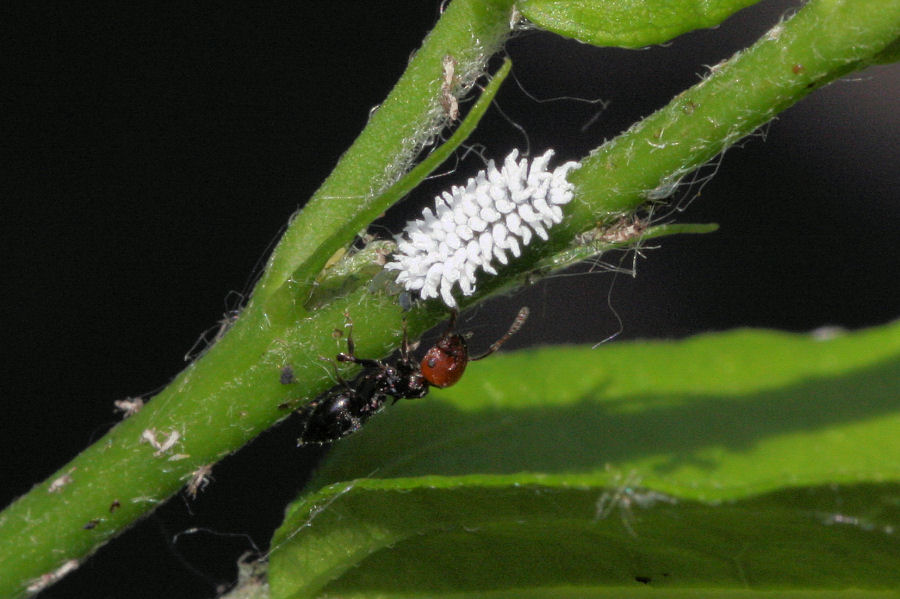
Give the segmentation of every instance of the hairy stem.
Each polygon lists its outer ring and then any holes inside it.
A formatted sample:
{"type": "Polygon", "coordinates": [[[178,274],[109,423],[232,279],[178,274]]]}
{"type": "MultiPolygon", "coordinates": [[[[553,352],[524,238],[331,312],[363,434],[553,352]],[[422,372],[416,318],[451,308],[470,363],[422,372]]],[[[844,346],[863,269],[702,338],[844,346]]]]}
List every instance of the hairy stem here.
{"type": "MultiPolygon", "coordinates": [[[[288,414],[278,406],[286,401],[299,405],[331,385],[330,375],[317,358],[335,354],[341,344],[331,334],[349,311],[354,318],[360,356],[384,355],[399,343],[401,315],[396,299],[362,285],[311,313],[302,308],[304,298],[273,293],[294,278],[314,277],[323,268],[324,247],[338,249],[349,241],[335,232],[347,216],[367,209],[379,191],[386,189],[407,169],[415,153],[443,119],[439,106],[441,58],[449,52],[475,72],[500,45],[508,30],[511,1],[458,0],[449,7],[395,89],[305,210],[297,215],[273,255],[248,307],[222,341],[180,375],[139,413],[120,424],[65,467],[0,513],[0,596],[21,596],[30,584],[66,564],[80,561],[178,490],[196,470],[227,455],[288,414]],[[283,385],[278,379],[285,366],[293,368],[295,384],[283,385]],[[168,439],[174,441],[171,447],[157,447],[168,439]]],[[[648,193],[699,166],[813,90],[864,64],[900,35],[900,3],[896,0],[814,0],[747,50],[722,64],[704,81],[676,97],[671,104],[592,153],[571,178],[578,188],[566,222],[555,230],[550,244],[535,249],[528,260],[512,265],[486,284],[473,302],[498,285],[512,282],[539,260],[572,245],[576,234],[594,226],[595,221],[633,209],[647,199],[648,193]]],[[[407,314],[411,335],[437,322],[443,311],[431,302],[407,314]]]]}
{"type": "Polygon", "coordinates": [[[339,163],[299,214],[295,218],[275,249],[254,292],[255,301],[263,301],[289,281],[302,285],[306,281],[296,279],[315,276],[332,253],[348,243],[347,233],[339,225],[368,210],[377,199],[409,169],[418,152],[436,136],[448,119],[440,103],[444,56],[451,55],[456,62],[457,76],[464,87],[483,73],[487,60],[496,52],[509,33],[513,0],[465,0],[451,3],[432,32],[428,35],[406,70],[383,104],[372,112],[367,126],[342,157],[339,163]],[[317,262],[306,265],[305,271],[299,267],[312,255],[321,256],[317,262]]]}
{"type": "Polygon", "coordinates": [[[648,117],[583,160],[584,167],[569,177],[577,185],[580,201],[571,214],[569,235],[581,229],[593,218],[632,209],[647,198],[648,192],[672,184],[772,119],[775,115],[819,88],[847,73],[865,67],[877,54],[900,36],[900,3],[896,0],[813,0],[792,18],[776,25],[750,48],[713,67],[705,80],[675,97],[666,107],[648,117]]]}
{"type": "MultiPolygon", "coordinates": [[[[138,414],[121,423],[50,478],[0,512],[0,597],[17,596],[57,579],[53,572],[71,572],[85,557],[178,491],[200,467],[216,462],[289,414],[280,404],[300,405],[332,385],[331,375],[317,357],[334,355],[340,348],[331,331],[343,324],[345,311],[350,310],[363,331],[375,325],[353,309],[362,301],[377,315],[380,336],[360,340],[360,351],[374,356],[399,343],[400,315],[387,298],[366,298],[362,289],[307,316],[301,296],[285,294],[270,297],[293,277],[314,278],[334,251],[351,242],[355,231],[345,232],[340,227],[353,215],[367,210],[380,192],[390,187],[411,165],[418,151],[440,131],[447,118],[441,106],[442,58],[453,55],[462,87],[468,86],[482,73],[487,59],[499,49],[509,31],[512,0],[457,0],[448,7],[385,102],[370,116],[370,122],[302,212],[294,218],[272,256],[246,310],[218,344],[179,375],[138,414]],[[296,383],[284,386],[278,381],[282,367],[292,367],[296,383]],[[176,440],[166,451],[158,451],[147,440],[176,440]]],[[[410,331],[422,331],[425,322],[411,317],[410,331]]]]}

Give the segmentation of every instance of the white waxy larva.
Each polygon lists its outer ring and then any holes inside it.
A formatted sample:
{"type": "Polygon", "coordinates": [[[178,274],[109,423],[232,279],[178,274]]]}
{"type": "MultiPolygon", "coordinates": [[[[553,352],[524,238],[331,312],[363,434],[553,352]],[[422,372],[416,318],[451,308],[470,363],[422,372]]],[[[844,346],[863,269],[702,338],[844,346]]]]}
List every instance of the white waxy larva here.
{"type": "Polygon", "coordinates": [[[422,299],[441,297],[450,308],[457,306],[452,290],[457,283],[464,296],[475,292],[475,276],[478,268],[489,274],[497,274],[491,261],[507,264],[511,254],[514,259],[521,255],[522,247],[529,245],[535,234],[542,239],[549,239],[546,229],[563,221],[562,205],[571,202],[575,188],[567,179],[568,173],[582,165],[577,162],[567,162],[551,171],[546,168],[554,153],[551,149],[530,162],[525,158],[517,161],[519,150],[512,150],[499,170],[492,160],[463,186],[455,186],[436,198],[434,211],[427,207],[423,211],[423,219],[410,220],[401,234],[397,236],[398,251],[384,268],[399,271],[396,282],[410,291],[418,292],[422,299]]]}

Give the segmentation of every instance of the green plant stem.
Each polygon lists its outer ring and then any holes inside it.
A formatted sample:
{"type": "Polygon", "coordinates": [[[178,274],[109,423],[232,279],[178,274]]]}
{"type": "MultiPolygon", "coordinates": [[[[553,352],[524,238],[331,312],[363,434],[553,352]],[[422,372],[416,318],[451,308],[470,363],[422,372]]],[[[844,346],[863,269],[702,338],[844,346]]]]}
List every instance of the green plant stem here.
{"type": "Polygon", "coordinates": [[[581,161],[583,166],[568,177],[576,186],[575,200],[566,208],[566,220],[551,230],[549,243],[530,247],[524,256],[499,271],[498,277],[480,277],[478,293],[462,302],[463,307],[476,303],[487,295],[533,279],[532,270],[537,265],[553,260],[553,255],[572,251],[577,234],[599,225],[608,224],[648,202],[664,188],[675,190],[677,182],[762,126],[779,113],[814,91],[850,72],[862,69],[880,58],[879,54],[900,37],[900,0],[812,0],[790,19],[779,23],[752,46],[715,66],[704,80],[675,97],[669,104],[600,147],[581,161]]]}
{"type": "MultiPolygon", "coordinates": [[[[318,359],[343,349],[331,334],[349,309],[363,331],[377,326],[355,307],[363,302],[379,317],[379,334],[359,342],[360,353],[380,356],[399,343],[400,315],[392,298],[370,298],[362,289],[315,312],[315,318],[307,318],[302,297],[281,295],[273,301],[269,297],[293,277],[300,265],[306,263],[305,277],[314,278],[331,254],[351,241],[354,233],[341,232],[342,223],[371,207],[379,192],[389,188],[409,167],[417,152],[447,121],[440,104],[443,56],[450,54],[457,60],[457,71],[464,84],[482,74],[486,60],[498,50],[509,31],[512,0],[457,0],[446,10],[385,102],[371,116],[366,128],[302,212],[295,217],[272,256],[250,302],[231,330],[205,355],[180,374],[139,413],[123,422],[44,482],[0,512],[0,597],[22,596],[29,585],[72,560],[80,561],[180,489],[198,468],[214,463],[291,413],[277,406],[286,402],[298,407],[333,384],[331,369],[318,359]],[[160,455],[147,443],[141,441],[144,431],[154,432],[161,442],[174,430],[181,436],[178,444],[160,455]],[[284,386],[278,381],[282,367],[292,366],[296,383],[284,386]],[[69,481],[55,492],[48,492],[54,481],[69,481]],[[325,257],[310,261],[313,254],[325,257]]],[[[420,334],[426,323],[415,315],[410,318],[410,332],[420,334]]]]}
{"type": "Polygon", "coordinates": [[[900,36],[900,2],[896,0],[814,0],[806,5],[792,18],[775,26],[750,48],[713,67],[705,80],[675,97],[669,104],[608,143],[582,161],[584,166],[569,177],[576,184],[578,200],[569,214],[568,230],[557,233],[566,239],[584,228],[588,223],[603,216],[630,210],[645,201],[649,191],[675,182],[768,122],[777,114],[815,90],[854,70],[864,68],[873,57],[900,36]]]}
{"type": "MultiPolygon", "coordinates": [[[[273,255],[251,302],[231,331],[203,357],[185,370],[138,414],[126,420],[51,477],[0,513],[0,597],[23,595],[29,583],[72,559],[79,561],[176,492],[200,466],[212,464],[287,415],[279,403],[300,405],[332,384],[330,369],[317,358],[336,354],[342,342],[331,337],[348,310],[354,318],[360,355],[383,356],[399,344],[401,315],[395,299],[362,287],[309,314],[298,297],[276,303],[268,300],[323,243],[338,248],[349,241],[331,234],[349,215],[364,210],[378,191],[389,187],[408,166],[419,142],[434,131],[440,58],[450,51],[474,65],[498,48],[507,30],[509,2],[457,1],[451,4],[391,95],[307,207],[294,220],[273,255]],[[181,440],[161,455],[140,439],[146,430],[161,436],[177,430],[181,440]],[[283,386],[278,379],[283,367],[292,366],[296,383],[283,386]],[[70,479],[51,494],[50,484],[70,479]]],[[[593,226],[595,220],[633,209],[646,199],[646,192],[700,165],[814,89],[857,67],[900,34],[900,2],[880,0],[819,0],[810,3],[780,29],[717,69],[708,79],[677,97],[671,104],[592,154],[572,177],[578,192],[567,222],[555,230],[550,244],[535,251],[531,263],[572,243],[575,234],[593,226]]],[[[412,336],[438,321],[443,311],[432,302],[409,312],[409,328],[412,336]]],[[[505,281],[513,281],[530,263],[524,262],[502,272],[478,297],[505,281]]],[[[309,263],[306,276],[315,276],[324,264],[309,263]]]]}
{"type": "Polygon", "coordinates": [[[267,304],[293,305],[295,298],[303,298],[314,291],[315,281],[311,276],[317,273],[333,254],[355,237],[357,232],[364,229],[381,214],[409,193],[441,164],[446,161],[465,139],[473,132],[491,104],[501,85],[511,70],[511,61],[507,58],[487,85],[478,100],[448,140],[435,149],[396,183],[370,201],[355,214],[349,216],[335,228],[328,240],[310,254],[297,268],[290,279],[268,298],[267,304]]]}
{"type": "Polygon", "coordinates": [[[457,0],[450,4],[382,105],[371,113],[367,126],[342,157],[339,163],[299,214],[295,218],[275,249],[254,292],[254,300],[263,301],[288,282],[301,285],[316,275],[331,255],[349,242],[357,231],[344,231],[340,225],[368,211],[381,193],[386,190],[408,170],[420,149],[440,131],[447,118],[440,104],[444,57],[449,54],[456,60],[458,76],[464,83],[482,75],[486,60],[497,51],[509,33],[513,0],[457,0]],[[319,256],[319,260],[299,268],[313,255],[319,256]]]}

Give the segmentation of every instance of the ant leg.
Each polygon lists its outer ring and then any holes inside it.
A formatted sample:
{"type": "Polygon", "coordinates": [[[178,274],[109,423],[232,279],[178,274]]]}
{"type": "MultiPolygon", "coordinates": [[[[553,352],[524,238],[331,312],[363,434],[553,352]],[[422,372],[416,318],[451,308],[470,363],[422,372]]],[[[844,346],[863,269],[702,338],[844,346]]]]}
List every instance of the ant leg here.
{"type": "Polygon", "coordinates": [[[343,386],[348,389],[351,389],[350,385],[347,382],[341,375],[337,367],[337,363],[333,360],[330,359],[323,356],[318,356],[321,361],[329,362],[332,366],[334,370],[334,375],[339,384],[343,386]]]}
{"type": "Polygon", "coordinates": [[[409,353],[409,347],[407,327],[406,319],[404,318],[402,322],[402,339],[401,344],[400,355],[402,360],[407,360],[409,353]]]}
{"type": "Polygon", "coordinates": [[[353,355],[349,355],[342,352],[337,355],[336,359],[341,362],[348,362],[360,365],[367,368],[379,368],[383,364],[378,360],[359,358],[353,355]]]}
{"type": "Polygon", "coordinates": [[[347,343],[348,348],[347,353],[341,352],[337,354],[336,359],[340,362],[347,362],[357,364],[367,368],[377,367],[381,367],[381,362],[376,360],[359,358],[355,355],[355,344],[352,337],[353,323],[349,313],[345,313],[348,328],[347,343]]]}
{"type": "Polygon", "coordinates": [[[495,352],[513,335],[519,330],[526,320],[529,314],[529,310],[528,307],[522,307],[510,327],[506,334],[505,334],[488,348],[487,352],[477,357],[469,358],[469,361],[475,361],[480,360],[490,355],[495,352]]]}
{"type": "Polygon", "coordinates": [[[402,336],[400,352],[400,356],[403,361],[409,362],[409,357],[411,352],[416,350],[420,344],[420,340],[413,343],[409,342],[407,326],[407,322],[405,317],[402,322],[402,336]]]}
{"type": "Polygon", "coordinates": [[[455,329],[458,311],[455,307],[451,311],[450,318],[448,324],[447,330],[444,334],[445,337],[452,333],[455,329]]]}
{"type": "Polygon", "coordinates": [[[348,350],[347,354],[340,353],[337,358],[342,361],[355,361],[355,346],[352,335],[353,329],[353,322],[348,312],[345,312],[346,327],[348,328],[347,343],[348,350]],[[350,359],[342,359],[341,356],[344,356],[350,359]]]}

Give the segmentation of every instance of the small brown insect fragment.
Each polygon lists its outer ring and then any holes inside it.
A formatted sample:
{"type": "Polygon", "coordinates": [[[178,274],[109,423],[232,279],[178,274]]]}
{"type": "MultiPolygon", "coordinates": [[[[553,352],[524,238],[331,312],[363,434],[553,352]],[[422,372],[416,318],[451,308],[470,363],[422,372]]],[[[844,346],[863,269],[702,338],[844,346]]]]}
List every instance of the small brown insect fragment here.
{"type": "Polygon", "coordinates": [[[442,61],[443,73],[443,78],[441,86],[441,98],[440,100],[442,107],[449,118],[454,121],[458,120],[460,115],[458,100],[453,92],[457,82],[455,71],[457,62],[453,56],[448,54],[444,56],[442,61]]]}

